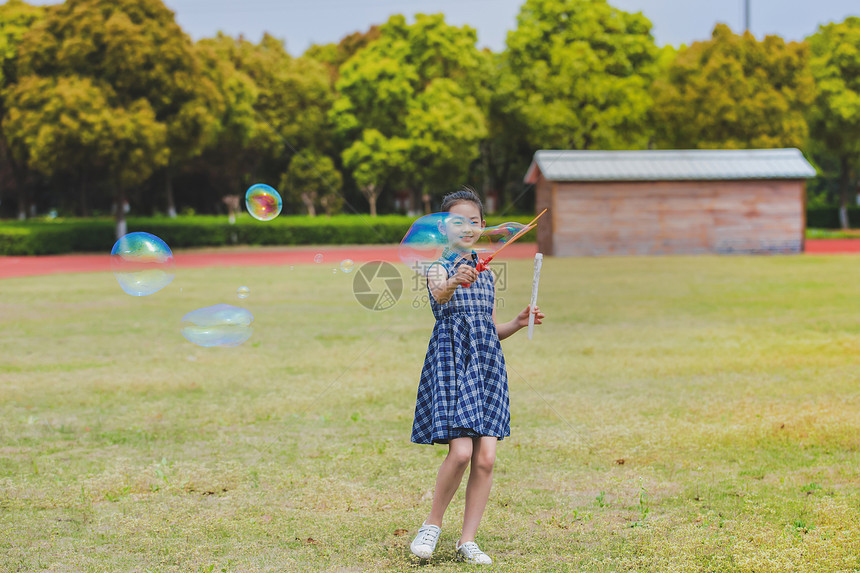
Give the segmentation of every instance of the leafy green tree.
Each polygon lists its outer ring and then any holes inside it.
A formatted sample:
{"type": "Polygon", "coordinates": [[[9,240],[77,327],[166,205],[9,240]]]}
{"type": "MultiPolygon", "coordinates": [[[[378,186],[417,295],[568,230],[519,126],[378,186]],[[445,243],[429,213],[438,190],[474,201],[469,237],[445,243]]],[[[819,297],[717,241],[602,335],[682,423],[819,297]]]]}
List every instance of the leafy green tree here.
{"type": "Polygon", "coordinates": [[[407,162],[409,151],[409,142],[405,139],[397,137],[387,138],[376,129],[365,129],[362,134],[362,138],[356,141],[342,153],[344,167],[352,172],[352,176],[359,189],[368,201],[372,218],[377,215],[377,199],[387,186],[395,184],[403,178],[402,168],[407,162]]]}
{"type": "Polygon", "coordinates": [[[840,221],[842,228],[848,228],[847,205],[852,192],[857,193],[860,168],[860,17],[850,17],[840,23],[833,23],[819,27],[819,31],[808,39],[812,53],[811,66],[817,89],[814,105],[809,108],[809,119],[813,146],[816,150],[831,155],[838,163],[840,221]]]}
{"type": "MultiPolygon", "coordinates": [[[[48,176],[87,172],[112,183],[117,191],[117,211],[123,211],[126,189],[148,178],[156,167],[166,164],[168,154],[166,126],[156,120],[155,112],[143,97],[127,106],[117,106],[117,96],[109,86],[100,85],[88,78],[69,76],[57,78],[43,78],[31,75],[21,79],[8,93],[8,114],[4,124],[4,132],[13,153],[19,161],[25,161],[33,168],[48,176]]],[[[124,217],[118,216],[118,236],[125,234],[124,217]]],[[[83,194],[87,186],[81,186],[83,194]]]]}
{"type": "MultiPolygon", "coordinates": [[[[403,16],[393,16],[380,29],[380,37],[355,54],[342,65],[336,86],[338,93],[331,112],[335,130],[344,149],[350,149],[359,141],[367,142],[368,133],[375,133],[391,142],[382,146],[403,159],[403,165],[386,167],[386,161],[377,161],[376,167],[358,175],[362,182],[358,185],[369,191],[372,184],[377,193],[393,183],[407,185],[419,198],[422,192],[438,193],[462,183],[470,164],[479,156],[479,142],[486,132],[485,117],[474,95],[479,84],[482,56],[475,46],[476,37],[474,29],[449,26],[441,14],[429,15],[417,14],[413,25],[408,24],[403,16]],[[365,178],[368,173],[374,173],[379,179],[376,183],[365,178]]],[[[351,170],[360,163],[351,158],[351,170]]]]}
{"type": "Polygon", "coordinates": [[[213,75],[213,80],[226,103],[219,132],[214,143],[203,158],[222,175],[210,178],[226,180],[230,186],[245,185],[261,180],[275,180],[285,171],[290,156],[298,150],[313,150],[319,153],[330,152],[332,147],[328,115],[333,96],[327,69],[322,63],[308,58],[292,58],[281,41],[266,34],[258,44],[220,34],[215,38],[200,40],[198,46],[209,68],[220,67],[213,75]]]}
{"type": "MultiPolygon", "coordinates": [[[[172,12],[159,0],[70,0],[49,8],[45,17],[24,40],[19,65],[19,74],[53,78],[72,75],[92,80],[111,89],[117,106],[127,108],[145,99],[154,111],[157,121],[165,125],[169,152],[167,165],[169,169],[199,154],[216,132],[217,109],[221,104],[215,98],[218,92],[201,72],[191,41],[176,23],[172,12]]],[[[173,211],[171,188],[168,183],[168,208],[173,211]]]]}
{"type": "Polygon", "coordinates": [[[777,36],[768,36],[761,42],[747,32],[742,36],[735,34],[725,24],[717,24],[709,41],[696,43],[680,51],[663,76],[655,82],[653,89],[654,96],[653,119],[657,146],[674,148],[756,148],[801,147],[806,141],[808,130],[804,115],[814,96],[814,83],[809,67],[809,49],[805,43],[787,43],[777,36]]]}
{"type": "Polygon", "coordinates": [[[513,75],[521,80],[517,96],[525,124],[528,128],[528,141],[535,148],[585,149],[645,147],[648,141],[647,115],[651,102],[648,90],[654,76],[658,51],[650,32],[651,24],[641,13],[631,14],[614,8],[604,0],[525,0],[517,19],[517,28],[508,34],[505,56],[513,75]]]}
{"type": "Polygon", "coordinates": [[[343,64],[360,50],[380,37],[380,29],[379,25],[372,25],[367,32],[357,32],[347,35],[337,44],[312,45],[302,56],[325,64],[328,67],[333,85],[339,77],[339,69],[343,64]]]}
{"type": "Polygon", "coordinates": [[[470,164],[480,157],[480,143],[487,135],[485,115],[473,97],[451,79],[434,79],[411,103],[406,120],[406,133],[411,146],[412,173],[423,182],[425,189],[450,189],[456,186],[456,180],[452,180],[451,173],[463,175],[468,172],[470,164]]]}
{"type": "Polygon", "coordinates": [[[306,149],[296,154],[291,160],[288,169],[282,176],[280,185],[282,190],[288,190],[290,194],[303,202],[310,216],[315,216],[317,203],[322,205],[328,216],[342,208],[343,200],[340,193],[342,185],[342,177],[331,158],[306,149]]]}
{"type": "Polygon", "coordinates": [[[44,7],[30,5],[21,0],[9,0],[0,6],[0,86],[4,87],[15,82],[17,77],[17,69],[18,50],[23,37],[29,30],[35,22],[42,18],[44,13],[44,7]]]}
{"type": "Polygon", "coordinates": [[[260,130],[256,108],[261,93],[250,76],[239,68],[242,64],[233,54],[237,41],[219,32],[215,38],[200,39],[195,45],[204,73],[219,92],[222,103],[217,123],[219,127],[214,139],[190,169],[205,176],[208,187],[215,189],[217,195],[228,196],[241,192],[243,184],[247,184],[246,175],[256,164],[259,147],[253,144],[260,130]]]}
{"type": "MultiPolygon", "coordinates": [[[[3,92],[17,81],[17,63],[19,48],[23,37],[36,21],[44,16],[44,7],[30,5],[20,0],[10,0],[0,6],[0,119],[6,116],[3,92]]],[[[0,160],[7,164],[14,180],[18,195],[18,219],[26,219],[28,198],[25,182],[27,165],[15,161],[7,152],[6,140],[0,139],[0,160]]]]}
{"type": "Polygon", "coordinates": [[[476,90],[476,97],[487,118],[487,135],[480,143],[480,162],[474,166],[473,173],[481,183],[473,183],[474,187],[498,192],[499,207],[508,207],[511,201],[517,198],[512,195],[522,190],[522,176],[533,157],[534,149],[528,142],[529,125],[522,111],[522,91],[519,79],[510,68],[504,54],[486,53],[480,76],[482,85],[476,90]]]}

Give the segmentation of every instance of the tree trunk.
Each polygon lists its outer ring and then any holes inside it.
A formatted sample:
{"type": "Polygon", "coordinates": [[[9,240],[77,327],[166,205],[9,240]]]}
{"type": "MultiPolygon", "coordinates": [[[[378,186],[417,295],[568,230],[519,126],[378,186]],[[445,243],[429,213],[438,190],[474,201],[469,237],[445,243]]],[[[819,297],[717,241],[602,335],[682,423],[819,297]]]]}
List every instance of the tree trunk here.
{"type": "Polygon", "coordinates": [[[850,223],[848,219],[847,207],[850,188],[850,170],[847,158],[843,157],[841,160],[840,171],[840,198],[839,215],[840,225],[843,230],[850,228],[850,223]]]}
{"type": "Polygon", "coordinates": [[[172,182],[172,171],[169,166],[165,169],[166,183],[167,214],[169,218],[176,218],[177,214],[175,205],[172,182]]]}
{"type": "Polygon", "coordinates": [[[308,215],[311,217],[316,217],[315,202],[315,193],[303,192],[301,194],[301,200],[305,205],[308,211],[308,215]]]}
{"type": "Polygon", "coordinates": [[[87,173],[86,169],[82,169],[81,171],[79,195],[80,209],[80,213],[82,217],[89,217],[87,190],[87,173]]]}
{"type": "Polygon", "coordinates": [[[116,239],[118,240],[127,233],[127,224],[125,214],[126,195],[125,190],[122,185],[117,185],[117,195],[115,208],[116,216],[116,239]]]}
{"type": "Polygon", "coordinates": [[[415,214],[421,211],[422,207],[422,196],[423,194],[421,189],[416,187],[411,190],[411,195],[412,201],[411,208],[408,210],[410,215],[415,214]]]}
{"type": "Polygon", "coordinates": [[[370,210],[370,217],[377,217],[377,200],[378,194],[373,194],[368,197],[369,204],[370,210]]]}
{"type": "Polygon", "coordinates": [[[361,190],[367,199],[369,204],[370,212],[370,217],[377,217],[377,199],[381,192],[381,186],[378,190],[376,184],[371,184],[366,187],[362,187],[361,190]]]}
{"type": "Polygon", "coordinates": [[[25,168],[19,167],[17,163],[10,158],[9,162],[15,182],[17,192],[18,208],[17,220],[25,220],[27,217],[28,199],[27,178],[25,168]]]}
{"type": "Polygon", "coordinates": [[[23,186],[18,186],[18,212],[17,219],[20,221],[26,220],[27,216],[27,210],[26,191],[23,186]]]}

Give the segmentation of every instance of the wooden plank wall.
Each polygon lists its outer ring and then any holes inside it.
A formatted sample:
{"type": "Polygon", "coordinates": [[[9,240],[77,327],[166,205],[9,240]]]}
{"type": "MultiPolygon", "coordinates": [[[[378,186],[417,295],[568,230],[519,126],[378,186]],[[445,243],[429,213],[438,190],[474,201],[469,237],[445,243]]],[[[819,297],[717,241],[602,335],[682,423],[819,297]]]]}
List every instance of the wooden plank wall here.
{"type": "Polygon", "coordinates": [[[562,256],[736,253],[795,253],[802,252],[805,222],[805,182],[796,180],[739,181],[703,181],[567,183],[541,181],[537,184],[537,208],[551,201],[552,227],[538,233],[539,248],[544,252],[562,256]]]}

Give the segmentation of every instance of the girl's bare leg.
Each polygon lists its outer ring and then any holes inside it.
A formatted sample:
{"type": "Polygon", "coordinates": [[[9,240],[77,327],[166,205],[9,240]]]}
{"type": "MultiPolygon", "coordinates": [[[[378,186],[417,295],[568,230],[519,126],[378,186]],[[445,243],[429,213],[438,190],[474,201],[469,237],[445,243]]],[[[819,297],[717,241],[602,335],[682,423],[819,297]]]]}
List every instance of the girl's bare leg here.
{"type": "Polygon", "coordinates": [[[497,438],[493,437],[481,437],[474,440],[474,444],[471,461],[471,468],[466,490],[465,509],[462,533],[458,545],[475,540],[476,533],[489,498],[492,482],[493,467],[495,461],[497,438]]]}
{"type": "Polygon", "coordinates": [[[426,520],[427,524],[441,526],[444,514],[462,480],[463,475],[472,457],[473,449],[472,438],[465,437],[449,440],[449,452],[439,469],[437,477],[432,506],[430,514],[426,520]]]}

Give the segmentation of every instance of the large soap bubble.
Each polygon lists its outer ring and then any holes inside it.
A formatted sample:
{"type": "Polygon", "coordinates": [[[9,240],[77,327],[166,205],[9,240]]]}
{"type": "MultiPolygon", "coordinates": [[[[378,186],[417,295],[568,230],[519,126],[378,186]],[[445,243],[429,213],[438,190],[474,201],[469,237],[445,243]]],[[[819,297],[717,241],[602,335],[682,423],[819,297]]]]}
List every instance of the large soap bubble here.
{"type": "Polygon", "coordinates": [[[203,347],[235,347],[248,340],[253,332],[252,324],[254,319],[252,313],[247,310],[227,304],[222,303],[192,311],[183,316],[181,322],[181,333],[188,341],[203,347]]]}
{"type": "Polygon", "coordinates": [[[261,221],[268,221],[274,219],[280,214],[283,205],[281,196],[275,189],[268,185],[264,184],[254,184],[246,192],[245,200],[246,208],[251,216],[261,221]]]}
{"type": "Polygon", "coordinates": [[[402,262],[420,274],[427,266],[439,259],[447,248],[463,255],[470,254],[481,233],[481,227],[466,217],[448,212],[442,212],[423,216],[415,221],[412,225],[399,246],[398,253],[402,262]]]}
{"type": "Polygon", "coordinates": [[[516,222],[507,222],[491,227],[485,227],[482,231],[479,240],[475,243],[474,250],[482,255],[492,254],[498,250],[512,238],[520,232],[524,234],[533,229],[536,225],[527,225],[516,222]]]}
{"type": "Polygon", "coordinates": [[[169,284],[174,278],[174,260],[172,252],[165,242],[157,236],[144,232],[135,232],[124,235],[114,245],[111,252],[111,268],[121,288],[127,293],[134,296],[144,296],[154,294],[169,284]]]}

